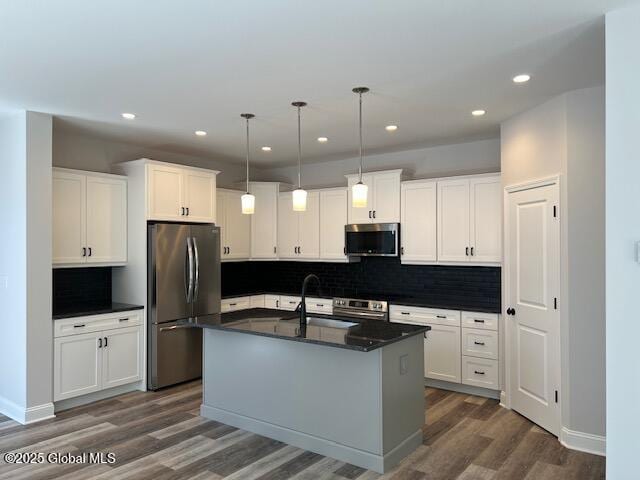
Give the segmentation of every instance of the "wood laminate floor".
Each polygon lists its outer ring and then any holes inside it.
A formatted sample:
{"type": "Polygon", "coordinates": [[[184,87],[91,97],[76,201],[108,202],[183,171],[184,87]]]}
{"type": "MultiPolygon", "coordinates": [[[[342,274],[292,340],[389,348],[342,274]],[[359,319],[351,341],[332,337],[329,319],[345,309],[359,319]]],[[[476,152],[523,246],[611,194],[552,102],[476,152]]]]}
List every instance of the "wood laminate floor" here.
{"type": "Polygon", "coordinates": [[[285,479],[308,480],[382,479],[409,480],[572,479],[583,480],[604,478],[605,458],[565,449],[555,438],[516,413],[502,408],[493,400],[435,389],[425,388],[427,405],[423,444],[390,473],[381,475],[200,417],[201,387],[199,381],[158,392],[134,392],[59,413],[55,419],[24,427],[0,415],[0,479],[154,479],[191,479],[270,480],[285,479]],[[5,453],[14,451],[71,453],[76,455],[82,452],[112,452],[117,462],[112,465],[65,464],[61,465],[40,464],[24,465],[6,464],[2,458],[5,453]]]}

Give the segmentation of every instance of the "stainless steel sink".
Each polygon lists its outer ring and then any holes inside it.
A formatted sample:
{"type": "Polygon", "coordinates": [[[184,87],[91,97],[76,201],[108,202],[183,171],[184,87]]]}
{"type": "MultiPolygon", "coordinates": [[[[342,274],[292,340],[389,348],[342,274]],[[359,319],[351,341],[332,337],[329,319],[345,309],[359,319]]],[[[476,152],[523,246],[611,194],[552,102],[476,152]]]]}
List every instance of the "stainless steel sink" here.
{"type": "Polygon", "coordinates": [[[324,327],[334,328],[345,329],[358,325],[358,323],[331,319],[326,318],[312,317],[307,317],[306,321],[307,325],[311,326],[324,327]]]}

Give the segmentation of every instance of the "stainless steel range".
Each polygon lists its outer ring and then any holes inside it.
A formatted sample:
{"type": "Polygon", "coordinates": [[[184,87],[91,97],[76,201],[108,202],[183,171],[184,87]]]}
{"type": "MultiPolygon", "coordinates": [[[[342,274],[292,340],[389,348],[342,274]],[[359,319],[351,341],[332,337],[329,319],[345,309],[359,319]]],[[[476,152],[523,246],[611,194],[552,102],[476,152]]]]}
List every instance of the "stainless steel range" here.
{"type": "Polygon", "coordinates": [[[385,301],[356,299],[348,298],[333,298],[333,314],[338,316],[361,319],[388,321],[388,303],[385,301]]]}

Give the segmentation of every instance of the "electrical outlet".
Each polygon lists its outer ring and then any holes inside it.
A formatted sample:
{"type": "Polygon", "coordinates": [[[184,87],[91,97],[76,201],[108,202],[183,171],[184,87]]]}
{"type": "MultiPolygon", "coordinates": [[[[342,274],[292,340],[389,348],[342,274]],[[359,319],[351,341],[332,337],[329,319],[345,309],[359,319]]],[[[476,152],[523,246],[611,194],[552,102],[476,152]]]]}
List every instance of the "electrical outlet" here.
{"type": "Polygon", "coordinates": [[[400,362],[399,361],[400,369],[400,375],[404,375],[408,373],[408,355],[404,355],[399,358],[400,362]]]}

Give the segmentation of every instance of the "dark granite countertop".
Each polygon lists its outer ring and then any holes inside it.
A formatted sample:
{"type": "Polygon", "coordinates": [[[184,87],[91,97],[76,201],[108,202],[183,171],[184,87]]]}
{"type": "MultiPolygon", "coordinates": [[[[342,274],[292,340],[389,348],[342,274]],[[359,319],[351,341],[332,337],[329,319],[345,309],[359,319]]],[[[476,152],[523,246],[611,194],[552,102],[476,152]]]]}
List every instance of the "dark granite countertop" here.
{"type": "Polygon", "coordinates": [[[237,332],[341,348],[366,352],[377,349],[411,336],[420,335],[429,330],[428,326],[411,325],[373,320],[355,320],[326,315],[308,315],[319,319],[318,324],[309,324],[301,331],[299,324],[299,316],[292,312],[262,308],[255,308],[234,312],[203,316],[182,320],[180,324],[200,328],[207,328],[237,332]],[[348,328],[337,328],[344,322],[350,322],[348,328]],[[336,320],[340,322],[334,326],[330,323],[336,320]],[[326,319],[328,324],[323,323],[326,319]]]}
{"type": "Polygon", "coordinates": [[[133,310],[143,309],[145,306],[131,304],[112,302],[111,304],[90,306],[84,305],[61,309],[57,309],[54,311],[52,316],[53,320],[68,318],[72,318],[95,315],[121,312],[133,310]]]}
{"type": "MultiPolygon", "coordinates": [[[[434,300],[427,297],[417,297],[398,295],[392,295],[376,293],[365,293],[344,292],[343,294],[330,296],[325,294],[320,294],[310,293],[306,296],[314,298],[325,298],[330,299],[336,297],[343,297],[350,298],[387,301],[391,305],[402,305],[429,308],[456,310],[484,313],[501,313],[501,308],[499,304],[490,306],[486,305],[482,305],[472,299],[460,302],[460,298],[454,298],[450,302],[442,299],[434,300]]],[[[221,298],[225,299],[265,294],[280,295],[300,296],[300,292],[272,292],[260,291],[251,293],[242,293],[234,295],[226,295],[221,298]]]]}

